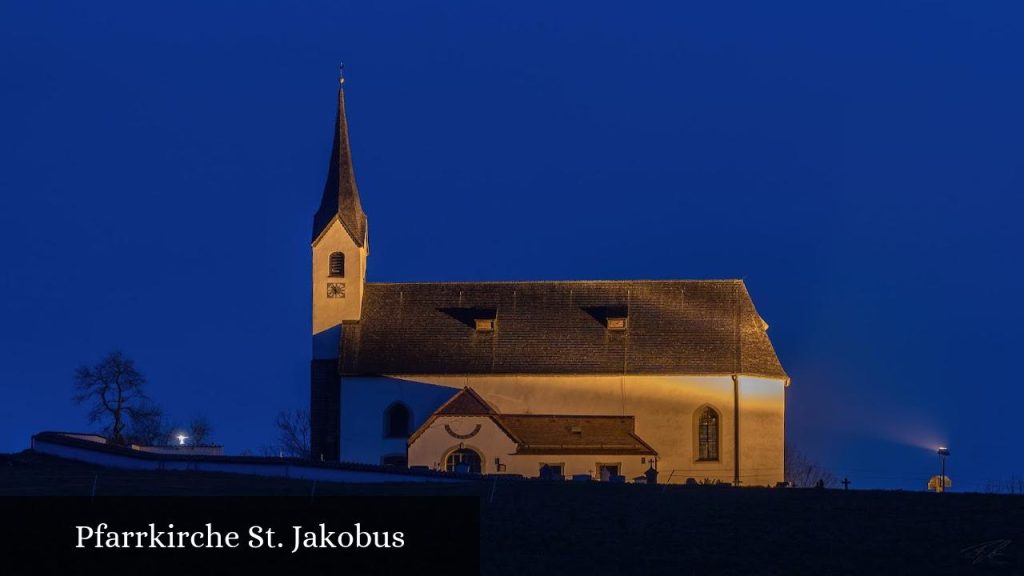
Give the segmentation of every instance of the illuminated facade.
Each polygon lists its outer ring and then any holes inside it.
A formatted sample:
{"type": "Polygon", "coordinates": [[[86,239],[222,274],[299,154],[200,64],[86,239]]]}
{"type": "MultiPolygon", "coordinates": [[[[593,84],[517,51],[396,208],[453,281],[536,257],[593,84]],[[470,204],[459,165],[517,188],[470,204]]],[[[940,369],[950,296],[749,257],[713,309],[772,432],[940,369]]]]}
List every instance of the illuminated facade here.
{"type": "Polygon", "coordinates": [[[785,390],[789,382],[742,280],[399,283],[369,283],[365,280],[369,235],[355,180],[346,122],[343,90],[339,90],[334,144],[324,194],[314,220],[312,247],[313,360],[311,366],[312,455],[319,459],[538,476],[542,473],[632,481],[653,466],[659,471],[659,483],[709,479],[751,485],[770,485],[783,480],[785,390]]]}

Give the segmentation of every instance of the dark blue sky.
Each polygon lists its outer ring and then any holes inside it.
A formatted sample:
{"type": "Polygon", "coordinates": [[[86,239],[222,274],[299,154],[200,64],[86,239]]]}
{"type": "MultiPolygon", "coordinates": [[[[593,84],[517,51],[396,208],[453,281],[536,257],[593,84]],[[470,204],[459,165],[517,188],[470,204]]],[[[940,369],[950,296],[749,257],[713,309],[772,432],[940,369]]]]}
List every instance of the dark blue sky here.
{"type": "Polygon", "coordinates": [[[231,453],[269,443],[277,410],[307,405],[310,319],[308,234],[324,180],[333,124],[337,63],[344,59],[353,154],[371,235],[370,280],[745,278],[793,383],[789,391],[788,440],[860,486],[921,487],[937,467],[934,445],[949,443],[954,487],[975,489],[1024,471],[1017,411],[1024,396],[1015,368],[1024,316],[1020,304],[1021,191],[1024,187],[1024,10],[1019,2],[742,2],[630,4],[523,2],[248,2],[3,2],[0,13],[0,451],[19,451],[39,429],[86,429],[83,409],[70,403],[72,369],[122,347],[149,377],[151,396],[178,420],[203,411],[231,453]]]}

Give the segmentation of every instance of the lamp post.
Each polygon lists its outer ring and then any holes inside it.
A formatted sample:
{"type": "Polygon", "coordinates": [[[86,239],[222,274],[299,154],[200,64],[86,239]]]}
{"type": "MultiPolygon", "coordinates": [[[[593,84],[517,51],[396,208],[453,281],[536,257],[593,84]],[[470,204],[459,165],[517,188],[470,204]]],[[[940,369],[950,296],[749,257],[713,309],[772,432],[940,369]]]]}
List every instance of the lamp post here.
{"type": "Polygon", "coordinates": [[[947,458],[950,454],[949,448],[943,447],[939,447],[936,453],[940,456],[941,464],[939,480],[939,490],[937,491],[944,493],[946,488],[945,463],[947,458]]]}

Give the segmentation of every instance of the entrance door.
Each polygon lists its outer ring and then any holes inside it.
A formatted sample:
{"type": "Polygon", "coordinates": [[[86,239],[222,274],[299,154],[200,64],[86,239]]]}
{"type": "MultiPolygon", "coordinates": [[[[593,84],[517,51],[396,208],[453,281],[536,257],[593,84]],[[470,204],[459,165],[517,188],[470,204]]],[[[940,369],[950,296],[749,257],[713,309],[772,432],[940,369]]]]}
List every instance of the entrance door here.
{"type": "Polygon", "coordinates": [[[449,472],[454,472],[480,474],[482,470],[482,459],[479,453],[469,448],[462,448],[451,452],[446,459],[445,470],[449,472]]]}

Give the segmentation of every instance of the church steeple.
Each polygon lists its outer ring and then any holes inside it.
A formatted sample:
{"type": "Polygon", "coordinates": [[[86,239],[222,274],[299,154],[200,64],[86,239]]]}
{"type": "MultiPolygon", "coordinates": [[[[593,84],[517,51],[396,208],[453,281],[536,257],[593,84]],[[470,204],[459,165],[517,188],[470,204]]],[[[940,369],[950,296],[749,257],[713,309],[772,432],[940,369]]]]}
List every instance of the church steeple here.
{"type": "Polygon", "coordinates": [[[349,141],[343,85],[344,79],[339,73],[338,103],[333,145],[326,181],[320,205],[314,217],[313,234],[314,242],[322,234],[336,216],[356,245],[362,248],[367,240],[367,218],[362,208],[356,182],[349,141]]]}
{"type": "Polygon", "coordinates": [[[312,246],[313,328],[314,335],[331,331],[322,340],[334,339],[334,343],[326,348],[336,355],[338,347],[336,330],[345,322],[358,322],[361,316],[361,307],[368,252],[367,218],[362,208],[356,183],[349,141],[343,88],[339,87],[337,112],[332,153],[320,206],[314,217],[312,246]]]}

